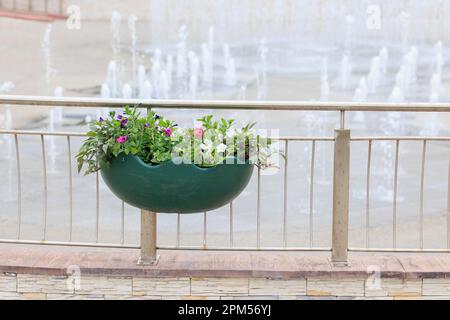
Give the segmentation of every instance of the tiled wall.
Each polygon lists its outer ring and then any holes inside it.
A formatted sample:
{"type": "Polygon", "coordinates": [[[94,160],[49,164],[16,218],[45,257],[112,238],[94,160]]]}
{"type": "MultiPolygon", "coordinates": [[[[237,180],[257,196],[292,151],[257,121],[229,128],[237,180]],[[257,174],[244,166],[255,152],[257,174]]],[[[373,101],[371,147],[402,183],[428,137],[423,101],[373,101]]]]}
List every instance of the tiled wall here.
{"type": "Polygon", "coordinates": [[[392,279],[388,278],[376,279],[338,279],[320,278],[284,279],[248,278],[204,278],[198,277],[162,278],[122,277],[98,276],[83,276],[79,278],[64,276],[32,275],[25,274],[4,273],[0,275],[0,299],[417,299],[450,299],[450,279],[441,278],[435,279],[392,279]]]}

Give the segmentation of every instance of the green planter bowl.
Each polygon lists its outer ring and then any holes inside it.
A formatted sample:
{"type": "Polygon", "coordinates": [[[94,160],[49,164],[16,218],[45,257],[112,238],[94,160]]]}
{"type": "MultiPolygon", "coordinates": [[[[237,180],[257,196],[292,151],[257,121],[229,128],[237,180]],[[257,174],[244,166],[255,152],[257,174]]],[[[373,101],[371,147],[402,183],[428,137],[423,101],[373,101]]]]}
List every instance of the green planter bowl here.
{"type": "Polygon", "coordinates": [[[116,196],[125,202],[138,208],[161,213],[191,213],[209,211],[220,207],[228,203],[238,196],[248,184],[253,172],[253,165],[248,163],[238,164],[236,158],[231,158],[233,163],[222,164],[209,168],[202,168],[192,164],[177,164],[172,160],[156,165],[149,165],[143,162],[139,157],[121,154],[111,160],[110,165],[106,165],[101,168],[101,174],[106,184],[116,196]]]}

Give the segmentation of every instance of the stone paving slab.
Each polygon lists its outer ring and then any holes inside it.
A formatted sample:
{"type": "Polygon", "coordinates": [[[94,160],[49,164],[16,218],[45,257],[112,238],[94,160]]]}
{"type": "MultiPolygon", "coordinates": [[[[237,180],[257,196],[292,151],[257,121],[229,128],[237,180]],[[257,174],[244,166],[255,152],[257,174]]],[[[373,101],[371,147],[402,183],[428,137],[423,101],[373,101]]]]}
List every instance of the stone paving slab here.
{"type": "Polygon", "coordinates": [[[446,254],[441,254],[439,255],[415,255],[399,256],[398,259],[405,271],[405,276],[413,278],[435,278],[450,277],[450,255],[446,254]]]}

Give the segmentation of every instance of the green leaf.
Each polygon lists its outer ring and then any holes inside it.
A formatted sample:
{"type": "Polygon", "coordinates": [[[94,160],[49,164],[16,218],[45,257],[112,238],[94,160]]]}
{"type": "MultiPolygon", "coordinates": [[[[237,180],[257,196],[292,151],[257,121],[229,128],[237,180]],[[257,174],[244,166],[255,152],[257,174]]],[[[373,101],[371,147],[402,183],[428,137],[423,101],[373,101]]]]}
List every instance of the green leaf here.
{"type": "Polygon", "coordinates": [[[96,137],[97,135],[97,133],[93,131],[89,131],[88,133],[87,131],[87,136],[90,137],[96,137]]]}

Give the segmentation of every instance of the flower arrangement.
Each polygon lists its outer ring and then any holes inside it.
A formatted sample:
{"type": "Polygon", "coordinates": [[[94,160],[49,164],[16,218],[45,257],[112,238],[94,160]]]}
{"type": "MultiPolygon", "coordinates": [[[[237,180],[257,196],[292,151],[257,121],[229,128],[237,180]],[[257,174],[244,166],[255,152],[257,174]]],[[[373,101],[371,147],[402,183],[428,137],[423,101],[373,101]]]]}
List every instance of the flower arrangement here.
{"type": "Polygon", "coordinates": [[[272,140],[255,134],[253,130],[255,123],[250,123],[241,128],[235,128],[233,119],[229,120],[222,119],[215,121],[212,115],[208,115],[198,120],[193,128],[178,128],[177,124],[158,115],[152,110],[146,115],[141,115],[136,108],[125,106],[123,114],[117,114],[112,111],[106,119],[101,118],[90,123],[90,130],[87,134],[87,138],[76,155],[79,173],[86,165],[85,174],[96,172],[103,166],[108,165],[111,159],[122,153],[137,156],[147,164],[154,165],[173,159],[181,163],[193,163],[201,167],[212,167],[225,162],[231,157],[235,157],[240,163],[251,163],[261,167],[270,167],[269,158],[273,153],[272,140]]]}

